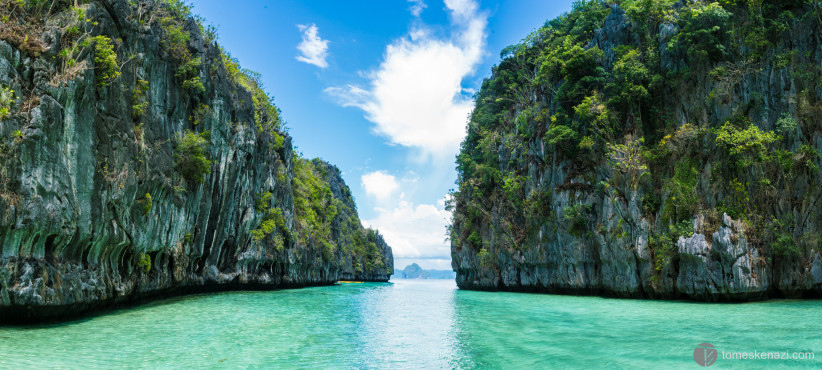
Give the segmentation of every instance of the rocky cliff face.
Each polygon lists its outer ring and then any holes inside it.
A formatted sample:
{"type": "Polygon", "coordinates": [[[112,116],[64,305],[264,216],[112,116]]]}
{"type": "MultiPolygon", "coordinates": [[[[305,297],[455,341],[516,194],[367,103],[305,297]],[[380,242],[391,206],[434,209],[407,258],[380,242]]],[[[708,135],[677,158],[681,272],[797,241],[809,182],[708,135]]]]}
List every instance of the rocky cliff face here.
{"type": "Polygon", "coordinates": [[[605,295],[622,297],[681,298],[711,301],[763,299],[773,297],[819,297],[822,293],[820,150],[822,146],[822,24],[821,2],[724,2],[655,1],[580,2],[571,13],[550,22],[520,43],[503,51],[503,59],[482,86],[458,160],[459,190],[454,193],[454,221],[451,236],[454,268],[460,288],[605,295]]]}
{"type": "Polygon", "coordinates": [[[342,179],[340,171],[337,167],[322,161],[314,159],[312,163],[320,174],[324,184],[326,184],[333,200],[333,211],[323,208],[321,212],[327,215],[332,212],[336,214],[329,220],[331,232],[329,240],[336,245],[347,247],[354,255],[338,254],[336,259],[342,261],[338,280],[350,280],[380,282],[388,281],[389,277],[393,272],[393,257],[391,249],[384,240],[383,236],[374,230],[363,228],[357,214],[356,205],[349,189],[342,179]]]}
{"type": "Polygon", "coordinates": [[[394,268],[391,251],[377,232],[361,227],[351,195],[335,167],[318,160],[309,161],[294,155],[290,138],[281,128],[278,112],[262,89],[254,73],[243,70],[214,41],[212,35],[179,2],[110,0],[77,2],[3,1],[0,9],[0,177],[0,322],[62,317],[148,297],[218,289],[273,288],[328,284],[340,279],[387,281],[394,268]]]}

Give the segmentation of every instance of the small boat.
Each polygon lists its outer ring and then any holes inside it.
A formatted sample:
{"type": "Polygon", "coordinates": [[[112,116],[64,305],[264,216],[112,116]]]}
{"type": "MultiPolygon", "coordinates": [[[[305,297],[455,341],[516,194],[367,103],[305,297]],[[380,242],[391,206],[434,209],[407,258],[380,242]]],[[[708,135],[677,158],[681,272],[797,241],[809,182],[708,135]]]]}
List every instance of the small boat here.
{"type": "Polygon", "coordinates": [[[351,284],[364,283],[361,281],[339,281],[336,283],[341,284],[351,284]]]}

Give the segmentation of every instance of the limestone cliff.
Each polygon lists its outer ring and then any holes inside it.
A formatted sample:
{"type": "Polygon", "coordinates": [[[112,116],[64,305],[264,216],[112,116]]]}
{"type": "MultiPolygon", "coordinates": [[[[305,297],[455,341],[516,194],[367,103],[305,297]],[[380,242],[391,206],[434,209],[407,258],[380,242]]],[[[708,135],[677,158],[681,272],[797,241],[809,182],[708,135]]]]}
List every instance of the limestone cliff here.
{"type": "Polygon", "coordinates": [[[178,0],[1,1],[0,6],[0,263],[0,322],[32,321],[75,314],[150,297],[220,289],[263,289],[328,284],[340,279],[387,281],[394,268],[391,251],[378,233],[361,227],[353,200],[336,167],[320,161],[298,158],[280,122],[279,112],[261,88],[257,74],[242,69],[214,40],[214,35],[178,0]]]}
{"type": "Polygon", "coordinates": [[[578,2],[570,13],[549,22],[520,43],[504,50],[492,76],[483,83],[457,160],[459,189],[453,195],[454,220],[451,233],[453,265],[460,288],[659,298],[685,298],[711,301],[764,299],[771,297],[819,297],[822,293],[822,177],[820,155],[822,139],[822,4],[818,1],[720,1],[626,0],[578,2]]]}

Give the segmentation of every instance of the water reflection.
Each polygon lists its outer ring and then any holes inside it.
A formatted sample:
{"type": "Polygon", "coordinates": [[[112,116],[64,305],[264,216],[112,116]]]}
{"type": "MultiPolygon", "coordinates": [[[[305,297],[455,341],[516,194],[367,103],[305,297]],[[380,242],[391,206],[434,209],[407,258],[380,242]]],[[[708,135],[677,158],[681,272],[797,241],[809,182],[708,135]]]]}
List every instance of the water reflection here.
{"type": "Polygon", "coordinates": [[[456,287],[453,281],[434,281],[400,280],[392,285],[372,287],[357,298],[361,305],[360,318],[359,343],[364,344],[364,367],[376,367],[395,366],[405,368],[433,367],[448,368],[461,364],[460,359],[466,356],[460,352],[463,347],[459,342],[456,329],[454,299],[456,287]]]}
{"type": "MultiPolygon", "coordinates": [[[[268,292],[241,292],[194,296],[138,307],[82,321],[45,327],[0,329],[0,368],[16,367],[164,367],[413,368],[630,367],[693,367],[692,350],[697,343],[708,342],[725,351],[814,351],[822,355],[822,314],[822,301],[777,301],[746,304],[709,304],[506,293],[458,291],[453,281],[400,280],[392,284],[358,284],[268,292]]],[[[816,367],[820,361],[734,362],[719,360],[716,366],[747,367],[816,367]]]]}

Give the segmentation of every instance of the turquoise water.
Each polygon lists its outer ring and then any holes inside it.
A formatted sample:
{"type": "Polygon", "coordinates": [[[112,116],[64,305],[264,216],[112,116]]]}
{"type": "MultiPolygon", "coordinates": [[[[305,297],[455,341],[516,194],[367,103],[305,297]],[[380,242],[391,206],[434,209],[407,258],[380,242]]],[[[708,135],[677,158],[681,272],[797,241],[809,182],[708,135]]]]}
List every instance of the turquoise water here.
{"type": "Polygon", "coordinates": [[[387,284],[357,284],[268,292],[238,292],[192,296],[158,302],[71,323],[37,327],[0,327],[0,368],[64,367],[77,368],[167,367],[184,368],[200,367],[371,368],[527,368],[569,367],[582,368],[698,368],[692,357],[694,346],[707,341],[721,351],[817,351],[818,360],[731,360],[719,358],[711,368],[750,367],[819,367],[822,363],[822,301],[776,301],[742,304],[710,304],[679,302],[630,300],[529,294],[458,291],[453,281],[400,280],[387,284]]]}

